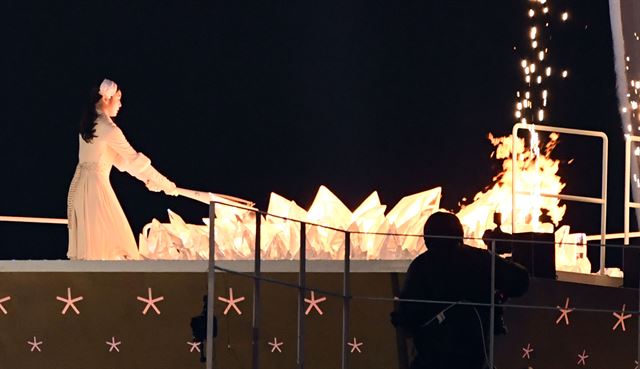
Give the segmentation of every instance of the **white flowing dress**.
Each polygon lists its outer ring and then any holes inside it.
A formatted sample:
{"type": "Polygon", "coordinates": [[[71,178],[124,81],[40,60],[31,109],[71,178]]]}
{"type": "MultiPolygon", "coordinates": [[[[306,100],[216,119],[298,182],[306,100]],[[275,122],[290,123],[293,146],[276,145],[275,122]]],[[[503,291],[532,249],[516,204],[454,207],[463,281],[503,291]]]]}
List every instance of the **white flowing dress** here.
{"type": "Polygon", "coordinates": [[[69,240],[67,256],[71,259],[88,260],[109,260],[140,259],[135,238],[125,215],[110,184],[109,175],[113,164],[121,171],[125,171],[143,180],[141,173],[150,167],[151,161],[143,154],[135,151],[128,142],[121,130],[109,117],[101,114],[96,120],[95,136],[89,144],[79,137],[79,161],[69,189],[67,207],[69,240]]]}

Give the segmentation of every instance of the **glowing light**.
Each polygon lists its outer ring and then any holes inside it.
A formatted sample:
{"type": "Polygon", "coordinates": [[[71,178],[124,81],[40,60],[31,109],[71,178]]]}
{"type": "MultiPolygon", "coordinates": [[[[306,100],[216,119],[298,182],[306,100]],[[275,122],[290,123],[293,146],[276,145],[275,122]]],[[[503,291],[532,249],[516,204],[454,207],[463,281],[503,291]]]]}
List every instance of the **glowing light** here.
{"type": "Polygon", "coordinates": [[[543,13],[546,13],[544,14],[548,13],[548,9],[549,11],[548,7],[544,7],[543,9],[543,13]]]}
{"type": "Polygon", "coordinates": [[[538,45],[538,42],[537,41],[533,41],[532,44],[531,43],[533,49],[536,49],[538,45]]]}
{"type": "Polygon", "coordinates": [[[562,73],[562,77],[565,78],[568,76],[568,72],[567,70],[563,70],[562,73]]]}
{"type": "Polygon", "coordinates": [[[536,81],[538,84],[541,84],[542,80],[542,77],[541,76],[537,76],[536,81]]]}
{"type": "Polygon", "coordinates": [[[530,37],[533,41],[536,37],[537,33],[537,28],[535,27],[531,27],[530,33],[530,37]]]}
{"type": "Polygon", "coordinates": [[[622,113],[627,113],[628,109],[625,107],[624,107],[621,109],[622,113]]]}
{"type": "Polygon", "coordinates": [[[530,98],[530,93],[528,90],[525,94],[525,98],[528,99],[530,98]]]}
{"type": "Polygon", "coordinates": [[[548,95],[548,91],[547,90],[543,90],[542,95],[543,99],[546,99],[548,95]]]}
{"type": "Polygon", "coordinates": [[[540,109],[538,112],[538,121],[542,122],[544,119],[544,110],[540,109]]]}
{"type": "Polygon", "coordinates": [[[530,69],[531,73],[535,73],[536,67],[536,65],[532,63],[530,66],[530,69]]]}
{"type": "Polygon", "coordinates": [[[518,102],[516,106],[517,110],[522,110],[522,103],[518,102]]]}
{"type": "Polygon", "coordinates": [[[521,119],[521,113],[519,110],[515,112],[515,117],[519,119],[520,117],[521,119]]]}
{"type": "Polygon", "coordinates": [[[635,87],[636,89],[640,89],[640,81],[636,81],[635,83],[635,87]]]}
{"type": "Polygon", "coordinates": [[[522,68],[526,68],[528,64],[527,60],[525,59],[524,58],[521,62],[521,64],[522,68]]]}
{"type": "MultiPolygon", "coordinates": [[[[497,138],[490,135],[489,138],[495,147],[494,156],[497,160],[502,160],[502,172],[495,176],[495,182],[488,190],[475,194],[474,202],[462,208],[457,214],[465,228],[465,237],[481,237],[485,230],[495,227],[492,221],[492,215],[494,211],[502,214],[502,224],[501,229],[510,234],[512,221],[512,158],[511,154],[513,142],[512,137],[503,137],[497,138]]],[[[557,174],[559,167],[559,161],[550,158],[550,154],[557,142],[558,134],[549,135],[549,142],[540,150],[541,143],[537,134],[534,130],[531,136],[531,146],[527,149],[524,138],[517,138],[515,142],[515,148],[518,172],[517,179],[517,189],[522,192],[544,194],[559,194],[565,186],[557,174]]],[[[540,223],[539,218],[544,209],[551,218],[551,222],[558,224],[562,219],[566,210],[566,205],[560,205],[560,200],[552,197],[523,194],[518,196],[515,212],[515,223],[518,230],[522,231],[526,229],[553,232],[553,225],[540,223]]],[[[526,119],[522,118],[521,122],[525,123],[526,119]]]]}
{"type": "Polygon", "coordinates": [[[632,101],[630,102],[632,110],[634,110],[638,109],[638,103],[636,101],[632,101]]]}
{"type": "MultiPolygon", "coordinates": [[[[634,151],[635,156],[640,156],[640,146],[638,147],[636,147],[634,151]]],[[[634,178],[636,175],[637,174],[634,174],[634,178]]]]}
{"type": "Polygon", "coordinates": [[[546,76],[550,76],[551,74],[551,67],[547,67],[545,71],[546,76]]]}
{"type": "Polygon", "coordinates": [[[530,16],[528,17],[532,17],[536,14],[535,13],[533,9],[530,9],[528,15],[530,16]]]}
{"type": "Polygon", "coordinates": [[[530,83],[531,80],[529,75],[528,74],[525,78],[526,83],[530,83]]]}
{"type": "Polygon", "coordinates": [[[541,50],[538,54],[538,58],[540,61],[544,60],[544,52],[542,51],[541,50]]]}
{"type": "Polygon", "coordinates": [[[531,71],[532,73],[531,69],[533,65],[531,67],[529,66],[524,69],[525,74],[528,75],[531,71]]]}
{"type": "Polygon", "coordinates": [[[569,15],[568,12],[564,12],[561,17],[562,21],[564,21],[568,20],[569,15]]]}

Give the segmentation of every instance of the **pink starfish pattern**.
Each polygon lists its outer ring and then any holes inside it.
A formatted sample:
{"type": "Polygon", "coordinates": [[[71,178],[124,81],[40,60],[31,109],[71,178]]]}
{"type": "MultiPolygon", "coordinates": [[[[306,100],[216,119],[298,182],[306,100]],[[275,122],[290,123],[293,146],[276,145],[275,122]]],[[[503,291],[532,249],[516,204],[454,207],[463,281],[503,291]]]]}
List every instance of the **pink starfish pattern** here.
{"type": "Polygon", "coordinates": [[[203,343],[199,342],[195,342],[195,341],[193,342],[186,342],[189,346],[190,344],[190,348],[189,352],[193,352],[194,350],[199,353],[201,351],[199,346],[203,343]]]}
{"type": "Polygon", "coordinates": [[[110,346],[109,348],[109,352],[111,352],[115,349],[118,352],[120,352],[119,348],[117,346],[121,344],[120,340],[119,342],[117,342],[115,341],[115,337],[112,337],[111,341],[106,341],[105,343],[110,346]]]}
{"type": "Polygon", "coordinates": [[[276,337],[275,336],[273,342],[268,342],[269,345],[272,346],[271,353],[275,352],[276,350],[281,353],[282,353],[282,351],[279,347],[283,345],[283,342],[278,342],[276,337]]]}
{"type": "Polygon", "coordinates": [[[561,315],[559,317],[556,321],[556,325],[564,318],[566,326],[567,325],[571,324],[569,322],[568,314],[574,310],[573,308],[569,308],[568,306],[569,302],[569,298],[567,296],[564,308],[562,308],[559,306],[556,307],[561,311],[561,315]]]}
{"type": "Polygon", "coordinates": [[[631,314],[624,314],[626,306],[624,303],[622,309],[621,313],[612,313],[615,318],[616,316],[617,320],[617,321],[613,327],[612,330],[616,330],[619,325],[623,326],[622,327],[622,331],[626,331],[626,329],[624,321],[632,316],[631,314]]]}
{"type": "Polygon", "coordinates": [[[319,308],[318,304],[326,300],[326,297],[322,297],[317,299],[316,300],[314,291],[310,291],[311,297],[310,299],[305,298],[304,301],[308,303],[310,303],[305,312],[305,316],[309,314],[312,308],[316,308],[314,309],[321,315],[323,315],[323,311],[319,308]]]}
{"type": "Polygon", "coordinates": [[[589,356],[590,355],[586,355],[586,350],[583,350],[582,354],[578,354],[579,359],[577,363],[577,365],[580,365],[582,363],[583,366],[586,365],[586,360],[589,356]]]}
{"type": "Polygon", "coordinates": [[[71,290],[68,286],[67,291],[67,297],[66,299],[62,297],[58,296],[56,296],[57,301],[65,302],[66,304],[63,309],[61,313],[63,315],[65,315],[69,307],[71,307],[78,316],[81,312],[76,308],[75,303],[79,301],[83,300],[83,297],[81,296],[74,298],[71,297],[71,290]]]}
{"type": "Polygon", "coordinates": [[[348,342],[347,345],[351,346],[351,350],[350,353],[354,353],[356,350],[358,353],[362,353],[362,352],[359,347],[364,344],[362,343],[364,342],[359,342],[359,344],[354,336],[353,341],[354,342],[348,342]]]}
{"type": "Polygon", "coordinates": [[[144,297],[137,296],[137,300],[144,302],[147,304],[144,309],[142,313],[144,315],[146,315],[149,309],[149,308],[153,308],[155,312],[159,315],[162,313],[160,311],[155,304],[156,302],[163,301],[165,297],[161,296],[154,299],[152,296],[152,289],[148,287],[148,299],[142,298],[144,297]]]}
{"type": "Polygon", "coordinates": [[[227,303],[227,307],[225,309],[223,313],[223,315],[227,315],[227,314],[232,307],[235,310],[238,315],[242,315],[241,311],[236,304],[238,302],[244,301],[246,297],[241,297],[234,299],[233,295],[233,291],[232,288],[229,288],[229,298],[218,297],[219,300],[227,303]]]}
{"type": "Polygon", "coordinates": [[[29,341],[26,342],[30,345],[31,345],[31,347],[30,351],[33,352],[34,352],[37,348],[38,352],[42,352],[42,351],[39,346],[44,343],[41,341],[38,342],[35,336],[33,338],[33,342],[29,341]]]}
{"type": "Polygon", "coordinates": [[[8,313],[7,311],[2,304],[4,302],[11,300],[11,296],[6,296],[0,299],[0,309],[6,316],[8,313]]]}
{"type": "Polygon", "coordinates": [[[530,359],[530,353],[534,351],[531,347],[530,343],[528,343],[527,347],[522,349],[524,353],[523,352],[522,358],[525,358],[530,359]]]}

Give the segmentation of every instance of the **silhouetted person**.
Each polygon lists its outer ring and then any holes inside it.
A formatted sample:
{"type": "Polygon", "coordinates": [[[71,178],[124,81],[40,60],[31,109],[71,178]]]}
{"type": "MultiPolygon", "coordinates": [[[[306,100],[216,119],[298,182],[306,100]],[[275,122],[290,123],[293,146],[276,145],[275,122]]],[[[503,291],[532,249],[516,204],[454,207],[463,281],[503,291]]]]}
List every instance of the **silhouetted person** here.
{"type": "MultiPolygon", "coordinates": [[[[470,247],[462,243],[463,229],[459,219],[454,214],[439,212],[432,215],[427,221],[424,228],[425,242],[428,250],[415,258],[409,266],[400,298],[407,299],[490,303],[491,287],[491,262],[492,254],[486,250],[470,247]],[[430,236],[448,236],[452,238],[434,238],[430,236]]],[[[489,342],[490,307],[485,306],[472,306],[447,303],[443,304],[400,302],[391,316],[393,325],[402,329],[413,338],[417,354],[411,365],[411,369],[480,369],[488,366],[487,353],[489,342]]],[[[496,256],[495,265],[495,285],[499,298],[515,297],[524,294],[528,288],[529,279],[527,271],[521,266],[496,256]]]]}

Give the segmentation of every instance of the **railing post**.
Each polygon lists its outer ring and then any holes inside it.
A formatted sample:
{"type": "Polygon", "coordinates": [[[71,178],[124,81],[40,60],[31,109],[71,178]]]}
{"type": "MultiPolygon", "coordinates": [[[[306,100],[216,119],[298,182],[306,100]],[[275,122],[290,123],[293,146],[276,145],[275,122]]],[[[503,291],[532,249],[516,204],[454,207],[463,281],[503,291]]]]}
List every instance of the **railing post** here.
{"type": "Polygon", "coordinates": [[[299,267],[299,276],[298,313],[298,325],[297,348],[297,369],[304,369],[304,305],[305,301],[304,301],[306,289],[306,223],[302,222],[300,224],[300,245],[299,254],[300,258],[299,267]]]}
{"type": "Polygon", "coordinates": [[[489,339],[489,368],[494,369],[494,340],[495,308],[495,261],[496,256],[495,251],[495,240],[492,241],[491,260],[491,294],[490,298],[491,303],[490,310],[489,339]]]}
{"type": "Polygon", "coordinates": [[[252,365],[253,369],[259,368],[259,349],[260,337],[259,333],[260,319],[260,299],[261,255],[261,212],[255,211],[256,220],[254,252],[254,277],[253,304],[253,313],[252,330],[253,334],[252,347],[252,365]]]}
{"type": "Polygon", "coordinates": [[[605,276],[606,260],[606,241],[607,197],[607,187],[608,165],[608,139],[605,135],[603,138],[602,161],[601,196],[603,202],[601,206],[601,238],[600,261],[600,274],[605,276]]]}
{"type": "Polygon", "coordinates": [[[208,273],[208,284],[207,307],[207,325],[206,348],[206,369],[213,369],[213,348],[214,310],[214,300],[215,264],[215,202],[210,202],[209,217],[209,250],[208,273]]]}
{"type": "Polygon", "coordinates": [[[350,308],[350,300],[351,296],[350,289],[350,258],[351,248],[350,237],[351,233],[347,231],[345,235],[344,263],[343,280],[343,311],[342,324],[343,328],[342,351],[342,369],[348,369],[349,363],[347,349],[347,343],[349,339],[350,308]]]}
{"type": "Polygon", "coordinates": [[[625,154],[624,193],[624,222],[623,226],[624,238],[624,246],[629,245],[629,231],[630,213],[629,215],[630,207],[630,175],[631,137],[626,137],[625,142],[625,154]]]}

